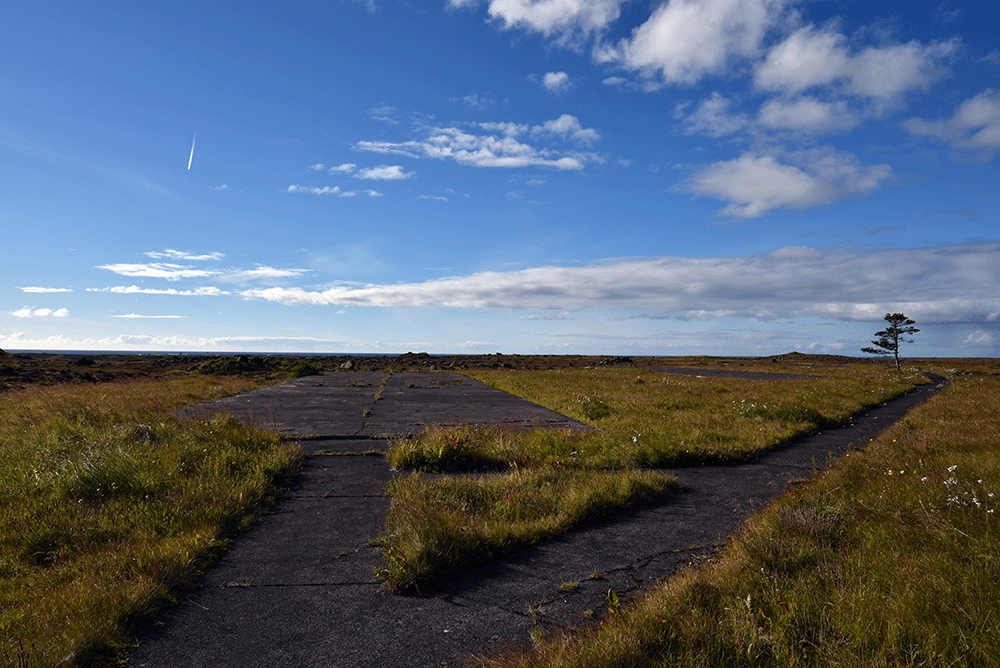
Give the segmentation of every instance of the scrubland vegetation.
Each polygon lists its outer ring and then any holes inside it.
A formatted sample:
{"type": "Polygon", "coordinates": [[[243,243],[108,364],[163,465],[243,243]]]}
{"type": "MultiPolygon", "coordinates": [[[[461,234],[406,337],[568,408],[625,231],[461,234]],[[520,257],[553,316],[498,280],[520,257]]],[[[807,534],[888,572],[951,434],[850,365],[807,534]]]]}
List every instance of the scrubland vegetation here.
{"type": "Polygon", "coordinates": [[[250,389],[251,380],[184,374],[156,379],[40,387],[0,394],[0,664],[16,666],[85,666],[113,663],[127,645],[129,622],[154,613],[273,496],[276,484],[293,469],[300,454],[293,446],[281,443],[276,435],[246,427],[230,417],[221,416],[205,421],[178,420],[169,413],[180,407],[250,389]]]}

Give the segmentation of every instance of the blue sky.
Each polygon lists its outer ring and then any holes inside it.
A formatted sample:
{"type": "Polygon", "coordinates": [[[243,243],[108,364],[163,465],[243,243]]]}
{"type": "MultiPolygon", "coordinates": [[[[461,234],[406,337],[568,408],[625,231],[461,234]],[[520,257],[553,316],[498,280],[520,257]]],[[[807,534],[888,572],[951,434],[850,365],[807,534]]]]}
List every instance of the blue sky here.
{"type": "Polygon", "coordinates": [[[792,0],[477,0],[274,2],[12,2],[0,22],[0,215],[4,239],[0,291],[0,347],[6,349],[97,350],[768,355],[794,350],[856,355],[882,325],[884,313],[902,311],[922,329],[903,355],[996,356],[1000,351],[1000,77],[1000,45],[989,3],[887,2],[796,2],[792,0]]]}

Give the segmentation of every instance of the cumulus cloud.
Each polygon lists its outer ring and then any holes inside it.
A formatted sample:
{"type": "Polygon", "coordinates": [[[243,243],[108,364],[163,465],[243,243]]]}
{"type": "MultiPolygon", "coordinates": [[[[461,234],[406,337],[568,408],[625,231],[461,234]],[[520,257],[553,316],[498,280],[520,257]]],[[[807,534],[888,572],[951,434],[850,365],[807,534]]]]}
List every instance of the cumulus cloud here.
{"type": "Polygon", "coordinates": [[[542,81],[543,85],[550,93],[557,94],[561,94],[566,92],[572,88],[572,83],[567,73],[563,71],[558,72],[547,72],[544,76],[542,81]]]}
{"type": "Polygon", "coordinates": [[[740,218],[753,218],[778,208],[804,209],[870,193],[892,174],[890,165],[862,166],[855,156],[826,148],[798,152],[788,155],[791,164],[781,162],[773,156],[748,152],[733,160],[715,162],[693,175],[681,188],[687,192],[697,195],[713,197],[730,202],[720,214],[740,218]]]}
{"type": "Polygon", "coordinates": [[[381,165],[373,168],[367,168],[358,170],[354,177],[358,179],[375,180],[400,180],[407,179],[415,175],[415,172],[406,172],[402,166],[396,165],[391,166],[385,165],[381,165]]]}
{"type": "Polygon", "coordinates": [[[1000,147],[1000,91],[989,89],[963,102],[950,119],[937,121],[926,121],[920,118],[911,118],[903,124],[907,130],[916,136],[927,136],[950,144],[955,148],[979,151],[989,156],[993,155],[1000,147]]]}
{"type": "Polygon", "coordinates": [[[752,256],[709,258],[666,257],[602,261],[583,266],[547,266],[507,272],[484,272],[417,283],[378,285],[339,285],[321,291],[292,287],[246,290],[243,297],[291,304],[379,306],[383,307],[420,306],[521,309],[559,312],[591,308],[635,311],[646,317],[667,317],[685,320],[742,317],[764,320],[806,316],[845,321],[877,321],[887,312],[904,312],[920,321],[1000,321],[1000,242],[909,249],[875,249],[786,247],[752,256]]]}
{"type": "Polygon", "coordinates": [[[430,158],[452,160],[463,165],[479,167],[523,167],[536,166],[567,170],[581,170],[590,162],[601,162],[601,156],[558,145],[570,141],[577,145],[589,145],[600,139],[599,132],[590,128],[584,128],[576,117],[564,113],[560,118],[535,126],[506,122],[488,122],[472,124],[466,129],[458,127],[437,127],[421,129],[423,136],[419,139],[400,142],[382,141],[361,141],[354,145],[355,150],[405,156],[413,158],[430,158]],[[526,135],[542,141],[544,145],[532,145],[523,140],[526,135]]]}
{"type": "Polygon", "coordinates": [[[72,292],[72,289],[68,288],[57,288],[35,287],[21,287],[20,289],[26,293],[65,293],[72,292]]]}
{"type": "Polygon", "coordinates": [[[692,84],[708,74],[721,74],[735,58],[751,58],[758,54],[761,42],[768,28],[773,25],[786,4],[786,0],[671,0],[660,5],[647,21],[634,30],[630,38],[622,40],[616,45],[605,45],[594,51],[598,62],[618,64],[627,69],[639,71],[653,88],[668,84],[692,84]]]}
{"type": "MultiPolygon", "coordinates": [[[[351,173],[356,169],[356,165],[352,163],[344,163],[337,166],[331,168],[327,170],[329,174],[344,173],[351,173]]],[[[321,164],[320,167],[324,167],[321,164]]]]}
{"type": "MultiPolygon", "coordinates": [[[[563,44],[577,44],[580,39],[602,30],[620,16],[620,7],[625,0],[488,0],[488,12],[491,18],[501,23],[504,29],[518,28],[541,33],[563,44]]],[[[479,3],[475,0],[448,0],[451,7],[475,6],[479,3]]]]}
{"type": "Polygon", "coordinates": [[[64,308],[55,310],[47,308],[34,309],[27,307],[9,313],[13,316],[21,318],[38,317],[56,317],[60,318],[69,316],[68,309],[64,308]]]}
{"type": "Polygon", "coordinates": [[[819,28],[809,25],[796,31],[771,49],[756,69],[754,83],[761,90],[795,94],[819,87],[832,87],[844,94],[870,100],[882,107],[892,103],[904,94],[914,90],[925,90],[936,81],[949,74],[945,61],[959,49],[960,41],[952,40],[924,45],[916,41],[895,45],[869,46],[853,53],[844,35],[832,28],[819,28]]]}

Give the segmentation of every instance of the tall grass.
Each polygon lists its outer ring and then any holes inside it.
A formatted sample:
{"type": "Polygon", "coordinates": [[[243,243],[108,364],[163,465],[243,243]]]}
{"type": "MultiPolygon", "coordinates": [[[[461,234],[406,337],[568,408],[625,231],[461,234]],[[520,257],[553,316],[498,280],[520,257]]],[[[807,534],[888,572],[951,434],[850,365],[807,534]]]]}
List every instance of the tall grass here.
{"type": "Polygon", "coordinates": [[[272,434],[250,429],[226,415],[193,422],[172,417],[171,410],[248,388],[249,381],[228,378],[178,377],[89,386],[65,385],[0,395],[0,661],[19,666],[98,665],[115,662],[126,646],[129,623],[156,611],[240,527],[272,497],[275,483],[293,468],[299,453],[272,434]]]}
{"type": "Polygon", "coordinates": [[[389,566],[376,571],[390,589],[399,591],[485,563],[524,547],[555,536],[581,523],[610,515],[625,506],[643,502],[672,489],[676,482],[672,477],[650,471],[605,472],[589,470],[560,471],[552,468],[531,468],[500,475],[431,477],[417,473],[395,479],[388,487],[392,502],[383,536],[379,539],[389,566]]]}
{"type": "Polygon", "coordinates": [[[610,615],[600,627],[552,636],[529,651],[483,661],[490,666],[818,666],[1000,666],[1000,441],[1000,378],[961,377],[862,450],[838,460],[824,476],[801,486],[750,520],[715,562],[672,579],[620,615],[610,615]]]}

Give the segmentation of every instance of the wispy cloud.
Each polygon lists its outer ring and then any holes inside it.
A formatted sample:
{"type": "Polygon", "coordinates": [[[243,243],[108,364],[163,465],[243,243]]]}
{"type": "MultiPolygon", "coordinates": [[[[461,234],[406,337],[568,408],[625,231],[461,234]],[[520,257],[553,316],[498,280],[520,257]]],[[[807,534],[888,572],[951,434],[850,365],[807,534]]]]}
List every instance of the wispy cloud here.
{"type": "Polygon", "coordinates": [[[36,287],[20,287],[19,289],[26,293],[65,293],[72,292],[72,289],[68,288],[58,288],[36,287]]]}
{"type": "Polygon", "coordinates": [[[130,313],[131,314],[117,315],[112,315],[111,318],[134,319],[182,319],[186,316],[176,315],[149,315],[130,313]]]}
{"type": "Polygon", "coordinates": [[[10,315],[21,318],[40,317],[55,317],[60,318],[69,316],[69,310],[65,308],[56,309],[44,308],[33,309],[26,307],[12,312],[11,311],[10,315]]]}
{"type": "Polygon", "coordinates": [[[106,265],[99,265],[97,269],[103,269],[124,276],[137,277],[160,278],[172,281],[188,278],[204,278],[218,276],[221,272],[215,270],[197,269],[190,266],[167,263],[150,263],[146,264],[130,263],[117,263],[106,265]]]}
{"type": "Polygon", "coordinates": [[[231,270],[226,272],[220,276],[220,280],[236,282],[246,282],[256,280],[266,280],[283,279],[299,277],[308,273],[308,269],[296,268],[277,268],[266,266],[259,266],[252,269],[240,270],[231,270]]]}
{"type": "Polygon", "coordinates": [[[664,257],[629,260],[612,260],[574,267],[547,266],[507,272],[484,272],[417,283],[382,285],[339,285],[320,291],[291,287],[246,290],[243,297],[293,304],[381,306],[430,306],[464,308],[501,308],[564,312],[582,309],[633,311],[644,317],[658,317],[684,320],[741,317],[768,320],[804,316],[851,321],[876,321],[886,312],[904,312],[922,321],[1000,321],[1000,241],[913,249],[785,248],[752,256],[709,258],[664,257]]]}
{"type": "Polygon", "coordinates": [[[1000,90],[989,89],[961,103],[950,120],[929,121],[919,118],[911,118],[903,124],[907,130],[918,136],[927,136],[950,144],[956,148],[982,152],[987,157],[992,156],[1000,147],[1000,90]]]}
{"type": "Polygon", "coordinates": [[[344,196],[344,194],[339,186],[335,186],[331,187],[327,186],[321,187],[310,187],[297,184],[288,186],[287,192],[292,193],[303,193],[315,195],[337,195],[344,196]]]}
{"type": "Polygon", "coordinates": [[[201,287],[190,290],[164,289],[149,288],[133,285],[131,286],[119,286],[100,288],[87,288],[86,292],[101,292],[117,294],[138,294],[159,295],[182,296],[220,296],[232,294],[230,292],[222,290],[216,287],[201,287]]]}
{"type": "Polygon", "coordinates": [[[166,259],[192,261],[220,261],[226,256],[220,252],[215,252],[204,254],[194,254],[184,251],[167,249],[163,251],[152,251],[144,253],[147,256],[154,259],[166,259]]]}

